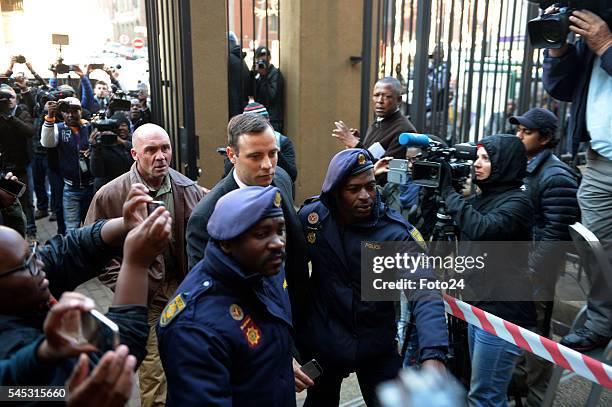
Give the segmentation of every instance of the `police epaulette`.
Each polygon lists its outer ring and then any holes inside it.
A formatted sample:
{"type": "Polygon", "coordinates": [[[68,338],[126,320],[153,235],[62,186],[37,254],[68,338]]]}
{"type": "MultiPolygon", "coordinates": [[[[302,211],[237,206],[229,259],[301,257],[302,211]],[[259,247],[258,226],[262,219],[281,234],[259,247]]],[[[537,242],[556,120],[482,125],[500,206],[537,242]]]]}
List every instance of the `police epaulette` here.
{"type": "Polygon", "coordinates": [[[308,204],[320,201],[320,197],[318,196],[312,196],[314,197],[307,198],[300,207],[299,209],[301,210],[304,206],[308,205],[308,204]]]}

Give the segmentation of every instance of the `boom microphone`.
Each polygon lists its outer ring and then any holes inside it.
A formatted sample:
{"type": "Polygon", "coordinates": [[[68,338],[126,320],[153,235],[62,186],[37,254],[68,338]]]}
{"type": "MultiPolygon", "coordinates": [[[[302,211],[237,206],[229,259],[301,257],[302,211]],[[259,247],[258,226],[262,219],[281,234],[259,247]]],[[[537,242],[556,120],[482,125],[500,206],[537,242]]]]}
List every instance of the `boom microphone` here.
{"type": "Polygon", "coordinates": [[[423,134],[411,133],[401,133],[399,136],[399,141],[400,145],[404,145],[409,147],[413,147],[426,148],[430,147],[430,139],[427,135],[423,134]]]}

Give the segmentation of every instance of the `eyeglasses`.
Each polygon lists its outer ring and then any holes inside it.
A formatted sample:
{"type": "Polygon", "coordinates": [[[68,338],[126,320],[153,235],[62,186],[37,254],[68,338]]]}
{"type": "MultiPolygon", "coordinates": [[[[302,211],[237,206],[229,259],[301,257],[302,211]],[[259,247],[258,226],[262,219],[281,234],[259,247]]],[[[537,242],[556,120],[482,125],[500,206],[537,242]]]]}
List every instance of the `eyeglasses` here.
{"type": "Polygon", "coordinates": [[[26,261],[20,266],[16,268],[11,269],[1,274],[0,273],[0,278],[20,271],[27,270],[29,271],[30,275],[34,277],[38,275],[40,271],[38,266],[36,252],[37,252],[38,244],[36,241],[34,244],[30,245],[30,253],[26,261]]]}

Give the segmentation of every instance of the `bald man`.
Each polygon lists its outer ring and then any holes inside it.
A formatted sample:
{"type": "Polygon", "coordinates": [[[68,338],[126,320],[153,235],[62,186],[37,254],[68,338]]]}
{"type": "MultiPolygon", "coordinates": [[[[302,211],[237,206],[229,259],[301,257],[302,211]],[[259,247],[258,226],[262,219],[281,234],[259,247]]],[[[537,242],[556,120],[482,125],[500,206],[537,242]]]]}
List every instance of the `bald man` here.
{"type": "MultiPolygon", "coordinates": [[[[202,189],[193,181],[176,171],[170,168],[172,157],[172,145],[167,132],[161,127],[154,124],[146,124],[139,127],[133,134],[131,154],[135,161],[129,172],[122,175],[103,186],[95,195],[86,217],[85,224],[92,223],[99,219],[117,218],[121,213],[121,205],[133,183],[143,183],[149,190],[149,194],[157,201],[162,201],[173,218],[173,233],[170,246],[164,254],[159,256],[149,269],[149,325],[151,329],[147,346],[148,354],[143,362],[139,372],[142,405],[153,406],[164,405],[166,397],[166,384],[158,353],[154,328],[157,324],[161,312],[188,271],[185,239],[187,222],[192,210],[204,195],[202,189]]],[[[107,272],[99,278],[113,290],[121,263],[121,258],[116,258],[107,267],[107,272]]]]}

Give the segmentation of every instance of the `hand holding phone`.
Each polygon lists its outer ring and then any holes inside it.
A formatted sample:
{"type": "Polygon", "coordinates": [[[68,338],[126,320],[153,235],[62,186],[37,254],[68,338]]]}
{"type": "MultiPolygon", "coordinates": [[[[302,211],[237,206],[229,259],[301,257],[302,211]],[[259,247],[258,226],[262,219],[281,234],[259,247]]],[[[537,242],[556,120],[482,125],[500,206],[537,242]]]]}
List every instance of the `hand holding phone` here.
{"type": "Polygon", "coordinates": [[[152,201],[147,203],[147,215],[151,215],[159,206],[165,207],[165,203],[162,201],[154,201],[156,200],[152,201]]]}
{"type": "Polygon", "coordinates": [[[103,352],[116,349],[120,345],[119,333],[119,329],[118,325],[97,310],[93,309],[81,313],[81,325],[78,339],[84,342],[95,346],[98,351],[103,352]]]}
{"type": "Polygon", "coordinates": [[[295,383],[295,391],[300,392],[314,385],[314,378],[318,377],[321,374],[322,370],[318,364],[314,359],[302,366],[293,358],[293,367],[295,383]],[[311,374],[315,377],[311,378],[309,374],[311,374]],[[318,369],[319,373],[315,373],[318,369]]]}
{"type": "Polygon", "coordinates": [[[11,196],[15,198],[20,198],[26,190],[26,185],[18,180],[12,173],[4,174],[0,172],[0,189],[11,196]]]}

